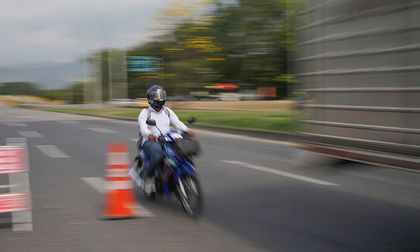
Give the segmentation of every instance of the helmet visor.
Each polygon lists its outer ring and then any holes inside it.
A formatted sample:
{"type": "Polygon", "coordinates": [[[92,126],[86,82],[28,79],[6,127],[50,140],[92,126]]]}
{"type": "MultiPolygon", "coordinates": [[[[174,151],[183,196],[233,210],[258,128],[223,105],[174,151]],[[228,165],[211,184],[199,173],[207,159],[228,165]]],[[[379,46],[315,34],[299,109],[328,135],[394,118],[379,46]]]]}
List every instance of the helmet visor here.
{"type": "Polygon", "coordinates": [[[158,101],[165,101],[166,99],[166,91],[163,89],[157,89],[150,92],[150,99],[158,101]]]}

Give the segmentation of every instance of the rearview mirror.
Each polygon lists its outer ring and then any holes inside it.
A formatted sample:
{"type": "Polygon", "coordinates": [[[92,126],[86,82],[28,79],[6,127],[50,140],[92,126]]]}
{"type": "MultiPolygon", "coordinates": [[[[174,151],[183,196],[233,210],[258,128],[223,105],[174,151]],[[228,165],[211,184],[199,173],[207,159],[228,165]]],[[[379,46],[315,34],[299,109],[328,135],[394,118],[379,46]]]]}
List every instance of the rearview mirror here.
{"type": "Polygon", "coordinates": [[[195,117],[191,117],[186,121],[190,124],[191,124],[195,122],[196,120],[196,118],[195,117]]]}
{"type": "Polygon", "coordinates": [[[153,119],[148,119],[146,122],[147,125],[151,126],[155,126],[156,125],[156,121],[153,119]]]}

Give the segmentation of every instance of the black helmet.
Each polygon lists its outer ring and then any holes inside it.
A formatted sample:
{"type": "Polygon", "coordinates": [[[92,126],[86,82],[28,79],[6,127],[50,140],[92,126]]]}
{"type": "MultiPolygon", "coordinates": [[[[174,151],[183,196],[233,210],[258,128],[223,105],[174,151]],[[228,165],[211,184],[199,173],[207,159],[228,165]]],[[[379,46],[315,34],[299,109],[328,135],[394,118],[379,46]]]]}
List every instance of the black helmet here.
{"type": "Polygon", "coordinates": [[[148,89],[147,92],[147,97],[149,105],[155,109],[161,109],[164,105],[166,101],[166,92],[161,86],[157,85],[154,85],[148,89]]]}

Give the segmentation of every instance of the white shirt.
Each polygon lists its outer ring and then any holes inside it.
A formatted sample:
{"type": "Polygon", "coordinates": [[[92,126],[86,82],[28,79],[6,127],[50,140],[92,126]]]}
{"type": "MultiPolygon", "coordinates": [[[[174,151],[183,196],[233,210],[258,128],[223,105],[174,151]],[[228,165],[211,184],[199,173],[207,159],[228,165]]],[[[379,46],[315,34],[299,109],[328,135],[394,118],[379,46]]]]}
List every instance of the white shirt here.
{"type": "Polygon", "coordinates": [[[154,126],[150,126],[146,124],[148,117],[149,112],[150,114],[150,119],[154,119],[156,121],[156,125],[162,132],[164,134],[169,133],[171,124],[175,129],[182,131],[189,131],[189,129],[184,123],[180,121],[176,114],[170,109],[166,107],[164,107],[158,112],[149,106],[148,108],[143,109],[140,113],[138,117],[138,121],[141,133],[143,137],[143,142],[147,140],[149,135],[152,134],[156,136],[160,136],[159,130],[154,126]],[[166,113],[165,109],[168,111],[166,113]],[[167,113],[169,111],[169,116],[167,113]]]}

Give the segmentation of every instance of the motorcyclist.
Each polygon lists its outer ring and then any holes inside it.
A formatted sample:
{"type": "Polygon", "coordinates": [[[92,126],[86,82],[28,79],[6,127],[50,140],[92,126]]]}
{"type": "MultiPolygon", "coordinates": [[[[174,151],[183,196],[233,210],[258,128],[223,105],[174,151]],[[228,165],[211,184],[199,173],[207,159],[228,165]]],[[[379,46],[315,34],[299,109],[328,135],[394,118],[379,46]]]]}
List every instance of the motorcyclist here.
{"type": "Polygon", "coordinates": [[[144,191],[148,194],[155,191],[154,178],[156,168],[161,168],[163,157],[163,151],[161,146],[157,141],[160,132],[156,127],[147,125],[146,121],[149,119],[153,119],[156,121],[156,125],[164,135],[169,132],[171,126],[178,130],[185,132],[190,137],[194,138],[195,134],[182,122],[181,122],[176,114],[169,108],[164,105],[166,101],[166,92],[160,85],[154,85],[147,90],[147,99],[150,106],[141,111],[138,117],[138,123],[140,128],[141,142],[141,149],[149,159],[148,165],[144,167],[143,175],[144,179],[144,191]]]}

